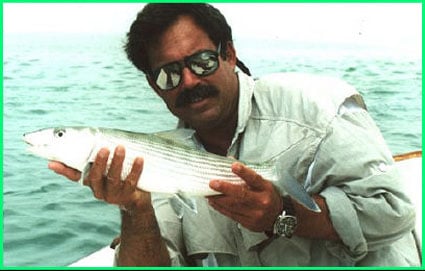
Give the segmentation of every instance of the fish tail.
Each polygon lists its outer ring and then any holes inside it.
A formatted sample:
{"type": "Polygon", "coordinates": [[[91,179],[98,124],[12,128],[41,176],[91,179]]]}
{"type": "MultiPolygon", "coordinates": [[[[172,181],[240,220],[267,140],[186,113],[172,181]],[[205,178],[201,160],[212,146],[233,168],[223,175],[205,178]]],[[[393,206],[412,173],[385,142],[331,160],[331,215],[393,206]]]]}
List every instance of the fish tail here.
{"type": "Polygon", "coordinates": [[[299,182],[288,172],[287,168],[284,168],[285,162],[288,156],[283,154],[283,152],[269,160],[263,164],[266,168],[272,166],[274,169],[268,169],[274,177],[273,182],[280,192],[284,195],[289,195],[293,199],[298,202],[305,207],[312,211],[317,212],[321,212],[320,208],[311,196],[306,190],[304,186],[299,182]]]}

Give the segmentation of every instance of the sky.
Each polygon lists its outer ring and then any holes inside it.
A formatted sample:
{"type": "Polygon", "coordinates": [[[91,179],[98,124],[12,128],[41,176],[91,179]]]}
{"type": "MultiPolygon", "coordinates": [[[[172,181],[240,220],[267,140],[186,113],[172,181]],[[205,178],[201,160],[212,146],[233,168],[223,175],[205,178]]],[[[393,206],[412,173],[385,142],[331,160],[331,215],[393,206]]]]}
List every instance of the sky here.
{"type": "MultiPolygon", "coordinates": [[[[418,49],[422,47],[422,12],[421,3],[274,3],[212,3],[224,14],[232,28],[235,37],[266,37],[276,39],[299,41],[313,41],[403,45],[418,49]]],[[[3,33],[65,32],[126,33],[137,12],[142,8],[143,3],[33,3],[3,3],[3,33]]]]}

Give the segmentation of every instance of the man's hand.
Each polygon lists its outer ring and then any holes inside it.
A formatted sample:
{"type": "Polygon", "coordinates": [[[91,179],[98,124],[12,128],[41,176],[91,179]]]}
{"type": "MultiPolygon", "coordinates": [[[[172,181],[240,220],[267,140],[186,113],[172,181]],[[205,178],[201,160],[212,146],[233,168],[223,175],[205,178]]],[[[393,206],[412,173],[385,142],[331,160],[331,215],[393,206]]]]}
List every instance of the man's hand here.
{"type": "MultiPolygon", "coordinates": [[[[143,167],[143,159],[139,157],[135,159],[131,171],[124,181],[121,180],[121,175],[125,154],[125,150],[123,146],[118,146],[115,150],[110,167],[106,175],[106,171],[108,158],[110,153],[108,149],[104,148],[99,151],[91,169],[87,176],[83,181],[84,185],[88,186],[92,189],[93,193],[96,198],[112,204],[122,205],[129,209],[136,207],[140,207],[147,203],[150,207],[150,197],[149,193],[137,189],[137,182],[141,175],[143,167]]],[[[73,181],[78,181],[81,177],[81,172],[66,166],[61,163],[51,161],[47,167],[55,172],[73,181]]]]}
{"type": "Polygon", "coordinates": [[[69,179],[73,181],[78,181],[81,177],[81,172],[74,169],[70,168],[63,164],[59,162],[54,161],[50,161],[48,164],[48,168],[60,175],[64,176],[69,179]]]}
{"type": "MultiPolygon", "coordinates": [[[[121,217],[121,233],[119,239],[115,239],[111,246],[115,247],[120,242],[120,250],[117,261],[117,265],[128,266],[166,266],[171,264],[167,248],[161,236],[160,231],[151,202],[150,193],[137,188],[137,183],[141,175],[143,168],[143,158],[136,158],[130,172],[124,181],[121,180],[121,176],[125,154],[125,150],[123,146],[118,146],[115,150],[108,173],[106,171],[108,158],[110,153],[108,149],[101,149],[98,153],[90,171],[87,176],[82,182],[91,188],[95,197],[106,202],[123,206],[130,212],[123,211],[121,217]]],[[[49,168],[73,181],[78,181],[82,173],[69,168],[60,163],[54,162],[50,162],[49,168]]]]}
{"type": "Polygon", "coordinates": [[[238,222],[247,229],[258,232],[263,232],[272,230],[276,217],[282,212],[283,208],[281,195],[276,189],[271,182],[264,179],[254,171],[240,163],[236,162],[232,165],[232,171],[237,175],[243,179],[245,183],[239,184],[235,184],[221,180],[211,180],[210,187],[215,190],[224,193],[221,195],[208,197],[209,204],[219,212],[238,222]]]}

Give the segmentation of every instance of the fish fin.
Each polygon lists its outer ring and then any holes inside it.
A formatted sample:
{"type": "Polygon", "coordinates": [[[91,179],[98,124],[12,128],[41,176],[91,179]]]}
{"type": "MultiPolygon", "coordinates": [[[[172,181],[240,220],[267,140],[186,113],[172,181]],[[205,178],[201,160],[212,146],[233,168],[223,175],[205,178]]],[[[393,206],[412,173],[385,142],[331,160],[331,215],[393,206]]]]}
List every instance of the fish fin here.
{"type": "Polygon", "coordinates": [[[88,175],[90,171],[93,164],[93,162],[90,162],[86,164],[82,172],[81,177],[79,181],[79,184],[83,185],[83,182],[84,180],[88,175]]]}
{"type": "Polygon", "coordinates": [[[183,208],[187,208],[188,209],[196,214],[197,214],[197,208],[195,200],[192,198],[185,197],[182,195],[177,193],[172,195],[174,196],[169,199],[171,206],[179,218],[183,218],[183,208]]]}
{"type": "MultiPolygon", "coordinates": [[[[273,182],[277,188],[278,188],[282,195],[286,194],[305,207],[312,211],[319,213],[321,210],[310,194],[306,191],[305,187],[293,177],[289,171],[288,173],[288,158],[292,161],[291,157],[296,157],[300,156],[296,153],[301,150],[295,146],[295,148],[286,149],[284,150],[262,164],[271,167],[274,172],[273,174],[277,178],[276,182],[273,182]]],[[[300,146],[304,145],[298,144],[300,146]]]]}
{"type": "Polygon", "coordinates": [[[285,170],[278,171],[279,177],[279,185],[281,185],[284,191],[280,191],[286,193],[293,199],[310,210],[316,212],[321,212],[320,208],[314,200],[300,183],[285,170]]]}
{"type": "Polygon", "coordinates": [[[173,196],[168,199],[170,204],[170,205],[177,216],[180,220],[183,216],[183,208],[184,208],[182,204],[177,198],[173,196]]]}

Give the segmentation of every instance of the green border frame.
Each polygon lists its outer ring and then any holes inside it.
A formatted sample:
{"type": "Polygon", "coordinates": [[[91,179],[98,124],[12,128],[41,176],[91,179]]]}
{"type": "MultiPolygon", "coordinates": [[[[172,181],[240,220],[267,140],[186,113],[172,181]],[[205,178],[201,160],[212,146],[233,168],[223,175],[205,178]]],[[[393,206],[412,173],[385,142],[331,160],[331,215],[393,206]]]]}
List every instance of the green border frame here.
{"type": "MultiPolygon", "coordinates": [[[[41,266],[33,267],[4,266],[3,255],[3,246],[1,246],[0,251],[1,257],[0,268],[3,270],[177,270],[265,270],[425,270],[425,265],[422,261],[422,267],[292,267],[294,266],[284,267],[216,267],[212,268],[194,267],[98,267],[58,267],[45,267],[41,266]]],[[[1,22],[2,26],[1,45],[2,52],[1,59],[3,63],[3,3],[85,3],[144,3],[153,2],[176,3],[185,2],[232,3],[319,3],[404,3],[422,3],[422,14],[423,12],[423,0],[413,0],[408,1],[396,0],[350,0],[340,1],[336,0],[326,1],[305,1],[301,0],[283,1],[276,0],[272,1],[237,0],[233,1],[218,0],[208,1],[184,0],[186,1],[166,0],[143,1],[131,0],[120,2],[116,0],[102,1],[66,0],[58,1],[30,1],[19,0],[13,1],[2,1],[1,10],[1,22]]],[[[0,172],[1,180],[3,180],[3,148],[4,144],[2,132],[0,136],[2,145],[0,162],[1,164],[0,172]]],[[[3,212],[2,216],[0,239],[3,245],[3,233],[4,231],[3,222],[3,212]]],[[[424,51],[423,42],[424,24],[422,18],[422,56],[424,51]]],[[[1,206],[3,211],[3,181],[0,190],[1,188],[1,206]]],[[[2,102],[3,100],[3,85],[0,93],[2,102]]],[[[3,132],[3,118],[3,116],[0,123],[3,132]]],[[[0,106],[3,115],[3,102],[0,106]]],[[[424,195],[424,186],[422,186],[422,195],[424,195]]],[[[422,259],[424,259],[424,253],[422,248],[422,259]]],[[[424,131],[424,127],[422,124],[422,135],[424,131]]],[[[424,61],[422,58],[422,68],[424,65],[424,61]]],[[[3,64],[1,70],[2,76],[3,74],[3,64]]],[[[422,199],[422,206],[424,207],[424,202],[422,199]]],[[[422,84],[424,81],[422,74],[422,84]]],[[[422,208],[422,213],[424,213],[424,208],[422,208]]],[[[424,100],[422,96],[422,105],[424,100]]],[[[422,116],[424,111],[422,107],[422,116]]],[[[424,141],[422,136],[422,145],[424,141]]],[[[422,224],[422,230],[425,228],[422,224]]],[[[422,169],[424,164],[422,163],[422,169]]]]}

